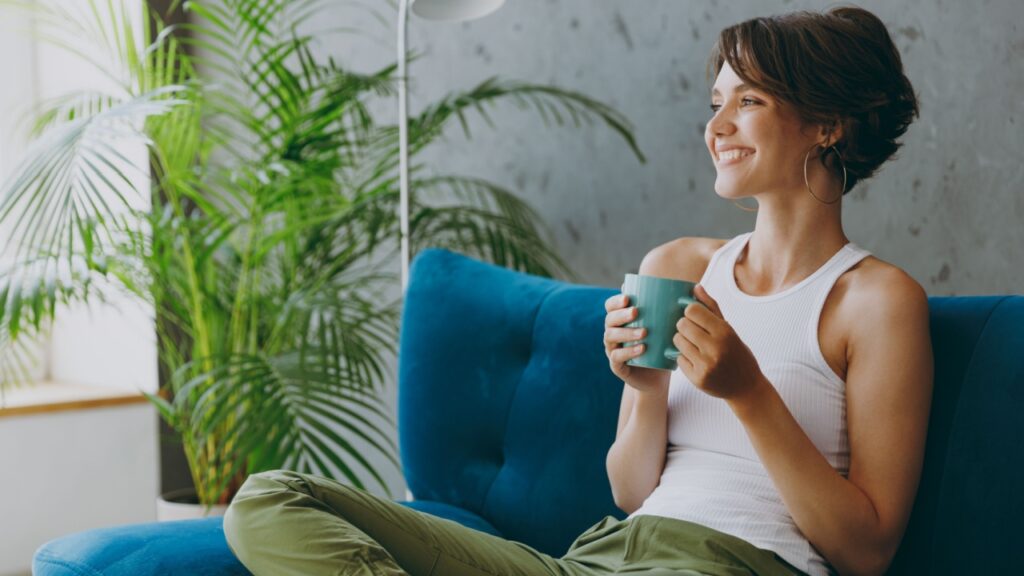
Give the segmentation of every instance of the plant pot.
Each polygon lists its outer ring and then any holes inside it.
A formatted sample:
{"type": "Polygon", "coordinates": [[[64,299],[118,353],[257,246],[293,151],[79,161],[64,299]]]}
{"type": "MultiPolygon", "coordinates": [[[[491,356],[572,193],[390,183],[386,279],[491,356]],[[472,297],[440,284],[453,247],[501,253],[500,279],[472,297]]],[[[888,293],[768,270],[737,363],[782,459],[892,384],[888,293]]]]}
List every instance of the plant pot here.
{"type": "Polygon", "coordinates": [[[186,488],[163,493],[157,500],[157,521],[167,521],[202,518],[212,516],[223,516],[228,505],[214,505],[208,508],[200,504],[194,488],[186,488]]]}

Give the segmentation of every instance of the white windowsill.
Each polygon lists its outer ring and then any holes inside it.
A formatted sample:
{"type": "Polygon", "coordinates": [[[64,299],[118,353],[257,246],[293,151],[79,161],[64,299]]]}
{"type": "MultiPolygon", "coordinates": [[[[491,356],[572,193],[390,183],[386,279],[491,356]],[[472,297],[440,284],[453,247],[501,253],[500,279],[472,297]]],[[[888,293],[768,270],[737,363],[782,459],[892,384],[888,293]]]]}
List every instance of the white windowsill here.
{"type": "Polygon", "coordinates": [[[11,416],[19,416],[28,414],[57,412],[71,410],[80,410],[127,404],[148,403],[147,399],[138,391],[88,385],[60,383],[45,381],[7,389],[0,401],[0,418],[11,416]]]}

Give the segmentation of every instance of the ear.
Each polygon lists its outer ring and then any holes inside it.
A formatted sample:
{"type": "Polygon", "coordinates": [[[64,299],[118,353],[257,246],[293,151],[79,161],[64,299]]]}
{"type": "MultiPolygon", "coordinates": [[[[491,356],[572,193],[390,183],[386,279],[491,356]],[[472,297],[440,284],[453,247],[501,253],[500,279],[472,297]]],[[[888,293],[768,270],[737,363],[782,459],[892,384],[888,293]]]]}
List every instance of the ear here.
{"type": "Polygon", "coordinates": [[[844,134],[843,123],[838,119],[833,119],[832,121],[819,126],[817,136],[817,141],[823,150],[828,148],[842,140],[844,134]]]}

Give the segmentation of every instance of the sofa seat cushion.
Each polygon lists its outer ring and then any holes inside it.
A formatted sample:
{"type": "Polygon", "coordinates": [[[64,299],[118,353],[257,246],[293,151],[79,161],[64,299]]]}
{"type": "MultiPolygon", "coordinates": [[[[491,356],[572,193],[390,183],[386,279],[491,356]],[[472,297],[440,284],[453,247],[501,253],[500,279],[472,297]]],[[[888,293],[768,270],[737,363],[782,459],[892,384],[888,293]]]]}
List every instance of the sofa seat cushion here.
{"type": "MultiPolygon", "coordinates": [[[[95,529],[73,534],[53,540],[43,545],[34,555],[33,576],[247,576],[251,573],[237,560],[226,543],[222,516],[202,519],[146,523],[95,529]]],[[[473,513],[445,503],[426,501],[400,502],[409,507],[497,536],[502,536],[490,523],[473,513]]]]}
{"type": "Polygon", "coordinates": [[[229,576],[250,574],[235,557],[228,547],[223,531],[223,517],[213,517],[202,519],[134,524],[88,530],[53,540],[45,544],[36,552],[33,562],[33,576],[229,576]]]}

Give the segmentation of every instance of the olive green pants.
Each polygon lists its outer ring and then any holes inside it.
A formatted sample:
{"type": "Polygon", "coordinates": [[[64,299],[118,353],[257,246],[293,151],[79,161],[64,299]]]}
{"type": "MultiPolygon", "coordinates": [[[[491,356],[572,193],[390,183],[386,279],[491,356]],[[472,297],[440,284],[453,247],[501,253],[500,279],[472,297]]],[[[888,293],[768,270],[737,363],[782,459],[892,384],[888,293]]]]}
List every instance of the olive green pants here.
{"type": "Polygon", "coordinates": [[[494,536],[319,476],[285,471],[270,471],[249,476],[230,505],[223,521],[228,545],[243,564],[257,576],[325,575],[428,576],[587,576],[616,574],[653,575],[745,575],[790,576],[801,573],[769,551],[760,549],[743,540],[696,524],[669,518],[643,515],[621,521],[608,515],[577,538],[565,555],[557,559],[522,543],[494,536]]]}

